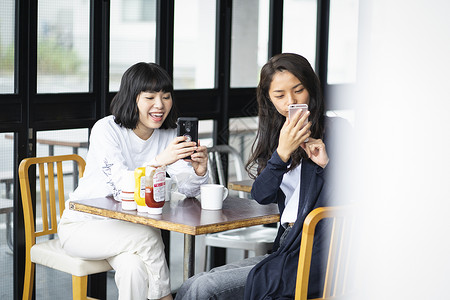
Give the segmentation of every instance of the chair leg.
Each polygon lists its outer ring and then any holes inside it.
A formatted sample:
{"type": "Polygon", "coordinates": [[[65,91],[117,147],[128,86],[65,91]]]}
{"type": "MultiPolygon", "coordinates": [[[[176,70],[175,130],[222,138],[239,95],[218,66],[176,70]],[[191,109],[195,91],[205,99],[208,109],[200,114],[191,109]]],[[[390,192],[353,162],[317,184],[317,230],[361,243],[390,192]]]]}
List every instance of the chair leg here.
{"type": "Polygon", "coordinates": [[[87,284],[88,276],[78,276],[72,275],[72,280],[73,296],[73,300],[86,300],[87,298],[87,284]]]}
{"type": "Polygon", "coordinates": [[[208,264],[208,260],[210,256],[209,255],[209,251],[210,247],[206,245],[205,245],[203,253],[203,257],[204,256],[202,260],[203,264],[202,268],[201,268],[203,272],[206,272],[207,270],[208,264]]]}
{"type": "Polygon", "coordinates": [[[31,262],[31,261],[28,256],[27,258],[26,256],[25,269],[24,283],[23,292],[23,300],[31,300],[32,296],[34,279],[34,274],[35,264],[31,262]]]}

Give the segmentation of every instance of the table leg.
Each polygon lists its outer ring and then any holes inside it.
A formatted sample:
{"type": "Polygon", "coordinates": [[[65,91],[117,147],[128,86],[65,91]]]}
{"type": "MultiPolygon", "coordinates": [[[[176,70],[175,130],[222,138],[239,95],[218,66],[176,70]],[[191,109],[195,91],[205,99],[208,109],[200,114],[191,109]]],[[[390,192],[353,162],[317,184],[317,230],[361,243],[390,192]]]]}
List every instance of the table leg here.
{"type": "Polygon", "coordinates": [[[184,281],[188,279],[190,277],[194,275],[195,261],[195,236],[193,235],[188,234],[184,234],[184,246],[183,275],[183,279],[184,281]]]}
{"type": "MultiPolygon", "coordinates": [[[[75,189],[78,185],[78,176],[79,178],[78,169],[78,165],[74,160],[73,165],[73,188],[75,189]]],[[[78,154],[78,147],[73,147],[73,154],[78,154]]]]}

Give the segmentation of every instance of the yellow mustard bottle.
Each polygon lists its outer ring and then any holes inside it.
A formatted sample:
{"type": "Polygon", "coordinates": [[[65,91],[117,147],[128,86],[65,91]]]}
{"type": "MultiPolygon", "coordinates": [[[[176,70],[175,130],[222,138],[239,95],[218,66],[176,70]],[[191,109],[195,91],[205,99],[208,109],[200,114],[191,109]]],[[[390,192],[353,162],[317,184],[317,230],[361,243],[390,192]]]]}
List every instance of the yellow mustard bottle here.
{"type": "Polygon", "coordinates": [[[147,207],[145,201],[145,167],[135,168],[134,174],[135,178],[135,182],[134,199],[137,205],[137,208],[138,212],[147,212],[147,207]]]}

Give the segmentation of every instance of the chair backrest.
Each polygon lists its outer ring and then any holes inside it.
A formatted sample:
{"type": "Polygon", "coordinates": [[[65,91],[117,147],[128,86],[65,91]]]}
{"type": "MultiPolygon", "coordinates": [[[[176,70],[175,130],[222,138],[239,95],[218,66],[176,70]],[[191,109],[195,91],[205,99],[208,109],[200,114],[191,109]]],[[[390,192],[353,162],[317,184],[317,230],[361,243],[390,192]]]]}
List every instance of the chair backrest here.
{"type": "Polygon", "coordinates": [[[65,207],[65,203],[63,173],[63,162],[68,161],[72,161],[77,164],[80,179],[83,175],[86,163],[82,157],[75,154],[69,155],[26,158],[19,164],[19,177],[23,208],[26,239],[27,254],[32,246],[36,243],[36,237],[57,233],[57,214],[55,180],[55,171],[56,173],[57,190],[59,209],[59,215],[61,216],[65,207]],[[36,164],[40,186],[40,202],[42,218],[42,230],[36,232],[33,209],[33,205],[29,173],[29,167],[36,164]],[[54,166],[56,163],[56,171],[54,166]],[[48,183],[46,186],[46,178],[48,183]]]}
{"type": "Polygon", "coordinates": [[[321,207],[314,210],[306,217],[303,227],[298,266],[295,296],[296,300],[307,300],[309,278],[314,237],[316,226],[318,222],[324,219],[332,219],[329,248],[327,258],[325,278],[322,297],[317,299],[329,299],[345,295],[348,291],[350,267],[350,254],[352,238],[353,208],[346,206],[339,207],[321,207]]]}
{"type": "MultiPolygon", "coordinates": [[[[228,145],[216,145],[208,148],[208,167],[210,175],[211,182],[220,184],[226,187],[227,185],[225,173],[225,169],[223,163],[222,154],[228,154],[230,159],[234,162],[234,167],[236,174],[236,180],[242,180],[246,177],[246,173],[243,161],[238,151],[234,148],[228,145]]],[[[244,192],[239,192],[240,198],[245,196],[244,192]]]]}

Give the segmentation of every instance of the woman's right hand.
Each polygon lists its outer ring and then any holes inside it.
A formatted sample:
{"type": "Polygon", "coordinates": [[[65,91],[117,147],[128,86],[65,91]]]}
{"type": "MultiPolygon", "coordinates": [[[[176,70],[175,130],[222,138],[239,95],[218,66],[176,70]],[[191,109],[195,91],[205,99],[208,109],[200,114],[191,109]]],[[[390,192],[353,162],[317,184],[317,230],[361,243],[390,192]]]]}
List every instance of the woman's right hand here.
{"type": "Polygon", "coordinates": [[[187,137],[183,136],[175,137],[165,150],[155,157],[156,162],[162,165],[169,165],[194,153],[197,149],[196,142],[185,142],[187,137]]]}
{"type": "Polygon", "coordinates": [[[281,159],[286,163],[290,158],[291,154],[301,146],[309,137],[311,133],[310,128],[312,124],[309,121],[302,129],[302,126],[309,116],[310,112],[309,111],[300,117],[300,113],[297,113],[291,121],[287,118],[281,129],[278,143],[277,152],[281,159]]]}

